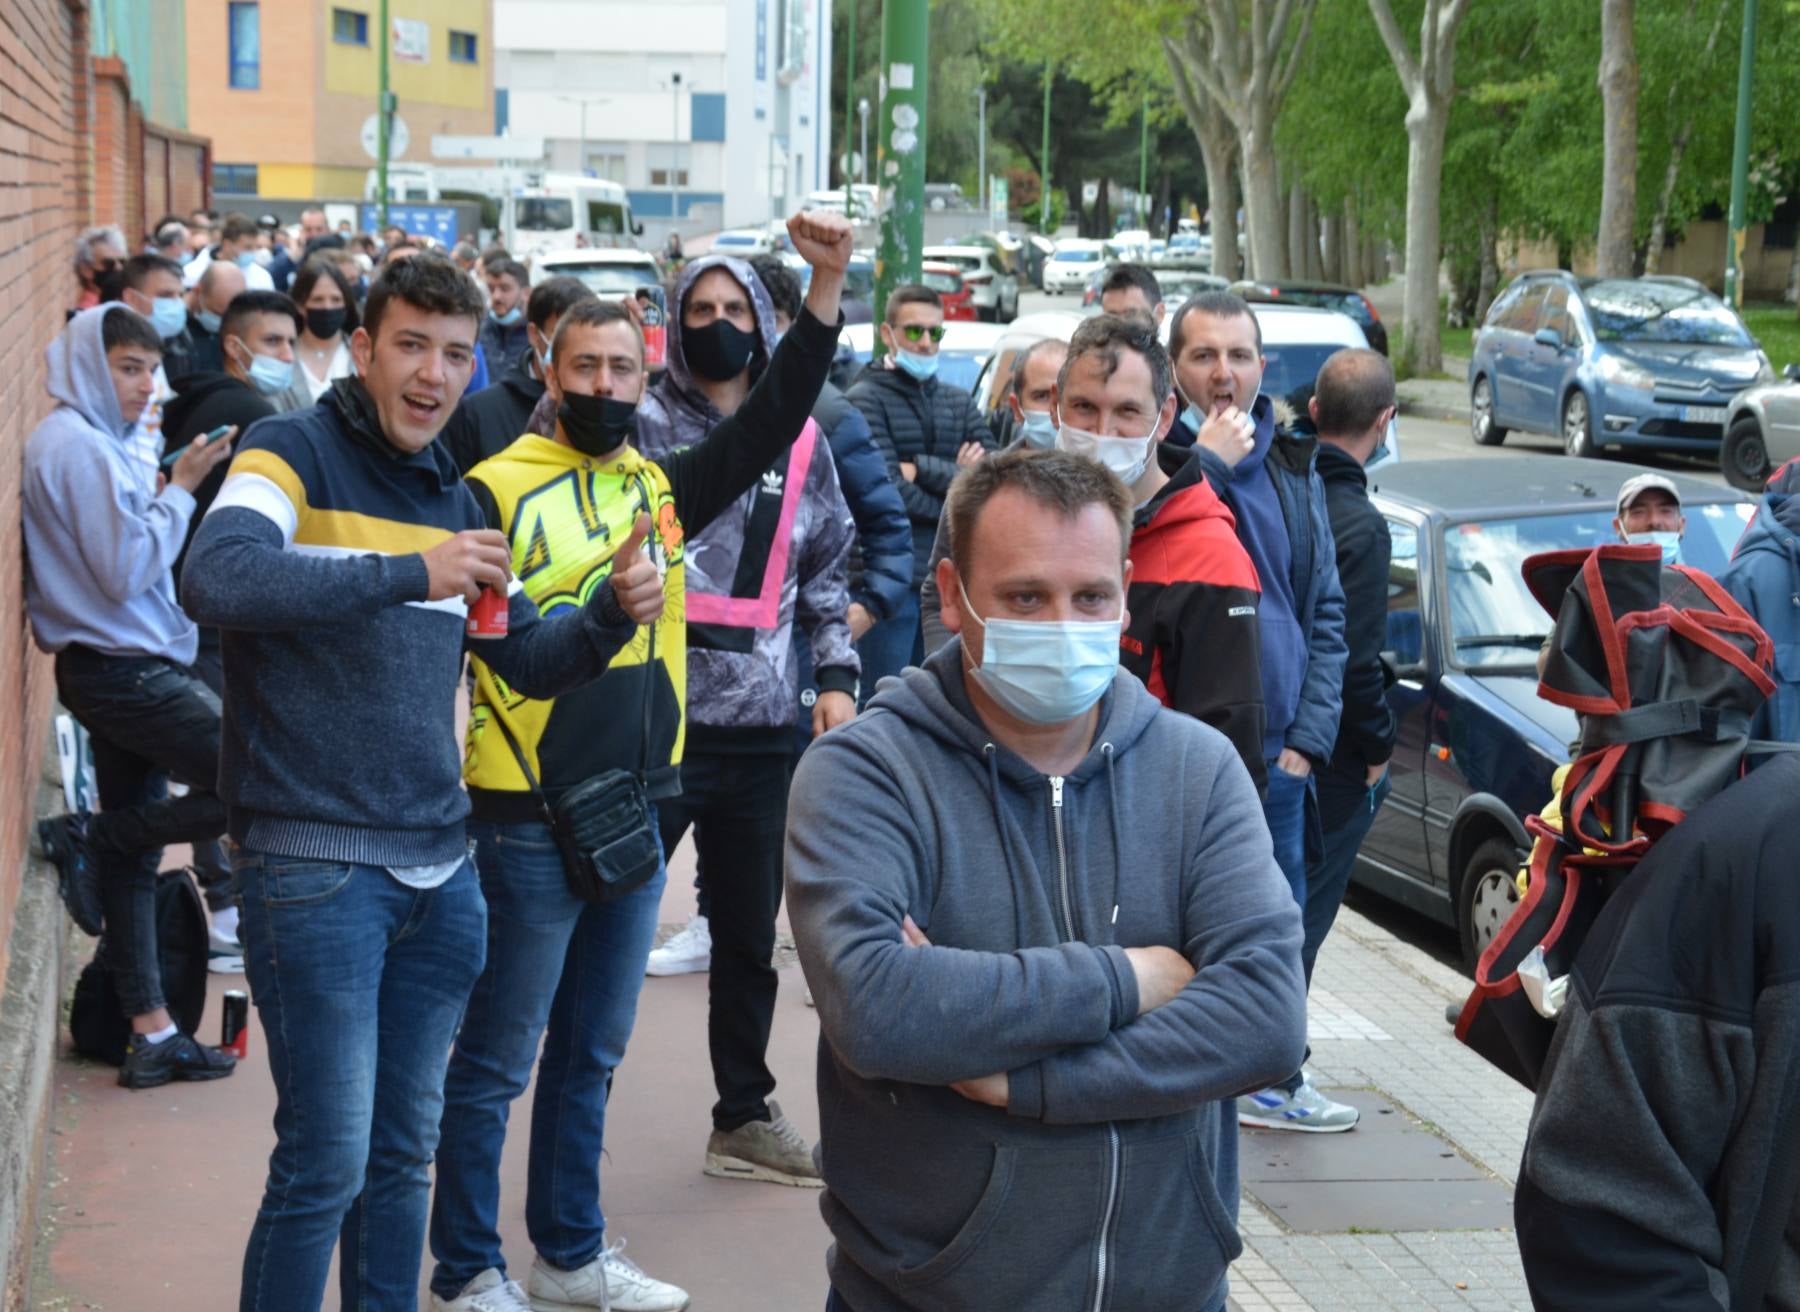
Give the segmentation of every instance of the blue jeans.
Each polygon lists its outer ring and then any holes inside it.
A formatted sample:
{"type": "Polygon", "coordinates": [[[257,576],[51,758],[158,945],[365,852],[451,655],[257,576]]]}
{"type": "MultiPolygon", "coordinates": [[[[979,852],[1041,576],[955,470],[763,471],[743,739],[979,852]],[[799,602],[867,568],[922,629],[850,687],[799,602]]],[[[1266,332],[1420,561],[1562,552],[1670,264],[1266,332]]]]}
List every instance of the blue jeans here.
{"type": "Polygon", "coordinates": [[[487,955],[449,1062],[430,1228],[434,1292],[448,1300],[488,1267],[506,1270],[498,1231],[499,1167],[510,1107],[526,1087],[543,1038],[532,1116],[526,1206],[527,1231],[539,1255],[556,1268],[574,1270],[592,1261],[604,1244],[600,1175],[606,1101],[632,1029],[665,881],[664,872],[615,902],[587,904],[569,893],[558,848],[542,823],[500,824],[470,821],[481,885],[488,907],[487,955]]]}
{"type": "Polygon", "coordinates": [[[1328,769],[1318,774],[1317,783],[1321,814],[1327,826],[1323,834],[1323,857],[1309,875],[1303,911],[1302,965],[1309,988],[1316,958],[1341,906],[1356,855],[1391,787],[1386,772],[1372,789],[1359,777],[1353,778],[1328,769]]]}
{"type": "Polygon", "coordinates": [[[1301,777],[1289,774],[1273,761],[1268,764],[1268,783],[1263,805],[1266,823],[1271,835],[1275,859],[1290,887],[1297,905],[1306,906],[1307,874],[1306,849],[1307,803],[1313,784],[1311,775],[1301,777]]]}
{"type": "Polygon", "coordinates": [[[859,689],[859,708],[876,693],[880,678],[898,675],[906,666],[922,664],[924,654],[918,589],[913,588],[894,615],[879,622],[867,632],[857,645],[861,666],[859,689]]]}
{"type": "Polygon", "coordinates": [[[414,1311],[448,1050],[483,960],[487,918],[473,863],[466,860],[449,881],[432,890],[412,890],[379,867],[287,858],[239,848],[234,855],[247,979],[261,1019],[277,1096],[276,1135],[265,1192],[251,1232],[242,1277],[239,1312],[319,1312],[334,1246],[340,1245],[340,1296],[344,1309],[414,1311]]]}

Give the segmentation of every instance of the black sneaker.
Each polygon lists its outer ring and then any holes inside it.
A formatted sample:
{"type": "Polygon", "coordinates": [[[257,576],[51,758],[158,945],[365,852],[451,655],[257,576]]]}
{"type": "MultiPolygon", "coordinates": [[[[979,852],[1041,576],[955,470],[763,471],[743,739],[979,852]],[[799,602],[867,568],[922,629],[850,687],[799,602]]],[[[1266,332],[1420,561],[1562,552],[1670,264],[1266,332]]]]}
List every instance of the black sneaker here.
{"type": "Polygon", "coordinates": [[[54,864],[58,872],[60,892],[70,915],[80,929],[92,936],[100,936],[103,922],[103,909],[98,868],[88,841],[85,815],[66,813],[39,821],[37,828],[40,846],[45,858],[54,864]]]}
{"type": "Polygon", "coordinates": [[[200,1081],[220,1079],[230,1075],[235,1068],[236,1058],[233,1054],[200,1043],[185,1033],[179,1033],[159,1043],[151,1043],[139,1034],[133,1034],[118,1079],[119,1085],[132,1089],[146,1089],[160,1086],[173,1080],[200,1081]]]}

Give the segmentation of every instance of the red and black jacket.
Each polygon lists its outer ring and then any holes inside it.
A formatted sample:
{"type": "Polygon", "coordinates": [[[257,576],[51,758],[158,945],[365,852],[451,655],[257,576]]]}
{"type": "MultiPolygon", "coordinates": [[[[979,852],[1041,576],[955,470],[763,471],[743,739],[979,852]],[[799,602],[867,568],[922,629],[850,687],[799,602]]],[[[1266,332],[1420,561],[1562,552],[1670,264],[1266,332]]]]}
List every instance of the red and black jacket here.
{"type": "Polygon", "coordinates": [[[1162,442],[1156,457],[1170,481],[1136,514],[1129,552],[1132,573],[1127,602],[1130,622],[1121,638],[1121,662],[1164,704],[1213,726],[1230,739],[1261,793],[1266,783],[1265,726],[1258,619],[1261,590],[1255,567],[1239,539],[1232,511],[1209,486],[1194,453],[1162,442]]]}

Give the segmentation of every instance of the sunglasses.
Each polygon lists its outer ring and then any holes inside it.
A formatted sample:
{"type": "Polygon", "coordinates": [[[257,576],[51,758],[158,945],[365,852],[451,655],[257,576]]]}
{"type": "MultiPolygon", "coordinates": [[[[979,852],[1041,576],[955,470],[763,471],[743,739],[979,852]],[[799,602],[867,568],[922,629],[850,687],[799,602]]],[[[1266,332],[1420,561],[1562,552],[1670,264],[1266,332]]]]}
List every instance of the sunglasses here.
{"type": "Polygon", "coordinates": [[[910,342],[919,343],[927,333],[935,344],[942,341],[946,331],[945,327],[941,325],[929,328],[919,325],[907,325],[899,329],[900,333],[910,342]]]}

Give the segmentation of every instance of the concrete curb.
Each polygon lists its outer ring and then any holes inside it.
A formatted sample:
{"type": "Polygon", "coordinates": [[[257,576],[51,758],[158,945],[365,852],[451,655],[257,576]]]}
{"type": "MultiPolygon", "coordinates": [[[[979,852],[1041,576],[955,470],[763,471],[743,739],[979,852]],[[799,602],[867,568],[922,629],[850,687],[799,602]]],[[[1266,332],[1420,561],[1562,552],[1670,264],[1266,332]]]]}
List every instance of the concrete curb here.
{"type": "MultiPolygon", "coordinates": [[[[30,847],[20,856],[26,865],[10,938],[8,967],[0,1000],[0,1237],[0,1310],[18,1312],[28,1307],[42,1184],[48,1161],[47,1150],[70,927],[51,867],[30,847]]],[[[35,815],[42,816],[62,809],[61,787],[41,775],[35,815]]]]}

